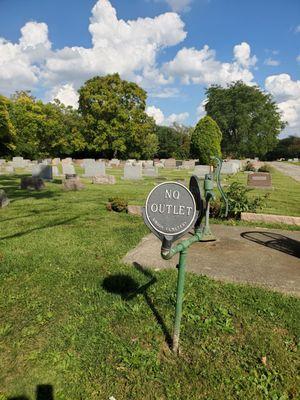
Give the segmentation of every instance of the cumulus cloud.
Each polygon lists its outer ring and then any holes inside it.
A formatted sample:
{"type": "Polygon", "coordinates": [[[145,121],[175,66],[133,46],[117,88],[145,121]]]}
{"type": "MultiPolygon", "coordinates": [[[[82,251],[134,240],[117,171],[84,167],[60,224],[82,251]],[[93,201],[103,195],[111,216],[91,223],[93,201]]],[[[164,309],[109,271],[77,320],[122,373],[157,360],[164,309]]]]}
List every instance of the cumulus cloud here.
{"type": "Polygon", "coordinates": [[[62,103],[67,106],[71,106],[74,108],[78,108],[78,105],[79,95],[72,84],[64,84],[66,85],[58,86],[54,87],[50,93],[50,100],[52,101],[55,99],[57,99],[62,103]]]}
{"type": "Polygon", "coordinates": [[[276,66],[280,65],[280,62],[277,60],[271,58],[267,58],[264,62],[265,65],[272,66],[276,66]]]}
{"type": "Polygon", "coordinates": [[[265,81],[265,86],[266,90],[270,92],[274,97],[277,102],[283,118],[288,124],[286,129],[286,133],[295,135],[300,137],[300,81],[291,79],[290,75],[286,74],[280,74],[267,77],[265,81]]]}
{"type": "Polygon", "coordinates": [[[164,68],[171,76],[180,78],[183,84],[188,84],[192,83],[197,84],[203,84],[207,85],[212,84],[216,84],[225,85],[233,81],[242,80],[247,83],[252,83],[253,75],[249,68],[255,65],[258,59],[254,56],[251,56],[251,51],[250,47],[247,43],[243,42],[239,45],[236,45],[233,50],[234,56],[234,61],[231,63],[223,63],[217,60],[215,51],[211,49],[206,45],[200,50],[185,47],[178,51],[174,59],[164,65],[164,68]]]}
{"type": "Polygon", "coordinates": [[[39,63],[42,63],[45,58],[49,53],[51,48],[51,44],[48,38],[48,29],[45,23],[29,22],[25,24],[21,30],[21,36],[18,43],[14,44],[0,37],[0,91],[5,94],[10,94],[16,90],[30,89],[39,82],[41,70],[39,63]]]}
{"type": "Polygon", "coordinates": [[[153,106],[148,106],[146,110],[147,114],[152,117],[153,117],[157,125],[164,125],[169,126],[175,123],[182,124],[184,123],[189,116],[189,112],[178,113],[180,114],[173,113],[167,117],[166,118],[163,112],[162,112],[160,108],[153,106]]]}
{"type": "Polygon", "coordinates": [[[190,10],[190,6],[193,0],[165,0],[167,4],[171,7],[171,9],[175,12],[189,11],[190,10]]]}
{"type": "Polygon", "coordinates": [[[76,46],[59,49],[54,51],[48,38],[48,28],[45,23],[29,22],[22,28],[19,43],[13,44],[0,37],[0,89],[2,93],[8,94],[17,89],[33,89],[37,84],[41,84],[47,88],[71,84],[77,89],[84,81],[92,76],[118,72],[123,78],[132,80],[140,84],[147,89],[167,85],[172,82],[172,77],[167,77],[157,66],[157,56],[164,48],[178,44],[185,39],[186,35],[184,24],[179,15],[173,12],[165,13],[153,18],[142,18],[126,21],[118,19],[116,11],[108,0],[98,0],[92,10],[89,28],[91,34],[92,46],[88,48],[76,46]]]}

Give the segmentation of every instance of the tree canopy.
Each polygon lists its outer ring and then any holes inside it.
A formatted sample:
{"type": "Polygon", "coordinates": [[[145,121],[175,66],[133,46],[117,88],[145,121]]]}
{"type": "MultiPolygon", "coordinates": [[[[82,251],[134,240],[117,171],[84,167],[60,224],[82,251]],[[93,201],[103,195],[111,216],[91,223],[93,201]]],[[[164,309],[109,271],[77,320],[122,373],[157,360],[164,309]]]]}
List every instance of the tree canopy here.
{"type": "Polygon", "coordinates": [[[79,90],[79,110],[86,122],[85,138],[89,150],[101,153],[106,157],[135,158],[148,158],[153,156],[157,150],[157,138],[155,134],[155,124],[153,118],[149,117],[145,112],[146,104],[146,92],[136,84],[122,80],[118,74],[114,74],[103,77],[95,77],[87,81],[79,90]]]}
{"type": "Polygon", "coordinates": [[[156,132],[158,139],[158,149],[157,156],[160,158],[168,158],[173,157],[179,159],[189,159],[190,153],[190,144],[191,128],[180,125],[175,123],[171,126],[156,126],[156,132]]]}
{"type": "Polygon", "coordinates": [[[285,125],[281,118],[278,108],[271,95],[263,92],[256,86],[249,86],[240,81],[231,84],[226,88],[219,86],[212,86],[206,90],[207,98],[207,102],[205,108],[207,115],[213,118],[217,123],[221,130],[223,135],[223,139],[221,144],[223,153],[228,156],[243,157],[251,157],[258,156],[263,157],[267,152],[272,150],[276,145],[278,141],[277,137],[285,125]]]}
{"type": "Polygon", "coordinates": [[[15,129],[13,124],[10,119],[9,110],[11,103],[6,97],[0,95],[0,155],[8,155],[11,151],[15,149],[15,139],[16,141],[15,133],[15,129]]]}
{"type": "Polygon", "coordinates": [[[216,156],[221,157],[221,147],[222,133],[219,127],[215,121],[209,116],[205,116],[199,121],[194,130],[191,137],[191,155],[195,158],[199,158],[199,161],[204,164],[209,165],[212,163],[211,157],[216,156]]]}
{"type": "Polygon", "coordinates": [[[300,137],[293,136],[289,136],[289,137],[281,139],[278,143],[276,147],[270,152],[266,154],[266,159],[269,160],[275,160],[281,158],[289,159],[292,158],[300,158],[300,137]]]}

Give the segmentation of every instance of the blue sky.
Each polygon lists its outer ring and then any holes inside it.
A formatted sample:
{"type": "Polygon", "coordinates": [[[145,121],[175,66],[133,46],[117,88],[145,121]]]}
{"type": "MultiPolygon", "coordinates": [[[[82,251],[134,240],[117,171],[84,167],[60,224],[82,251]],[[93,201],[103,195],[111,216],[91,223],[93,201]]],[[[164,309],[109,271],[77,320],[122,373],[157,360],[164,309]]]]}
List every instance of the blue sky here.
{"type": "Polygon", "coordinates": [[[254,0],[250,1],[226,0],[72,0],[0,0],[0,93],[9,95],[18,89],[30,89],[38,97],[48,101],[56,97],[68,104],[76,104],[76,90],[91,76],[119,72],[123,78],[135,81],[148,91],[148,111],[159,123],[170,124],[175,121],[193,125],[203,113],[202,105],[205,98],[205,88],[215,83],[225,86],[233,80],[242,79],[248,84],[258,84],[273,95],[289,125],[284,135],[291,134],[300,135],[300,0],[254,0]]]}

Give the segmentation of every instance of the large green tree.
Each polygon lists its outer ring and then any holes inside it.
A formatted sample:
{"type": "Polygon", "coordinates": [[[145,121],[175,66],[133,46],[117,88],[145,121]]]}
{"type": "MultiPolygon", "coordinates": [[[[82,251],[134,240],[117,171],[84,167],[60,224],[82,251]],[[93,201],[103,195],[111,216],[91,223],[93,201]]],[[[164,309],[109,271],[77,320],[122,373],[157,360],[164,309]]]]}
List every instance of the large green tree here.
{"type": "Polygon", "coordinates": [[[289,136],[289,137],[281,139],[278,143],[276,147],[270,152],[266,154],[266,159],[270,160],[274,160],[282,158],[287,158],[285,159],[294,158],[300,158],[300,137],[293,136],[289,136]]]}
{"type": "Polygon", "coordinates": [[[34,159],[45,157],[68,155],[81,150],[86,146],[82,135],[83,127],[82,119],[76,110],[70,107],[66,107],[57,101],[53,103],[44,104],[41,100],[37,100],[27,92],[17,92],[12,98],[11,112],[10,110],[11,119],[16,130],[16,147],[14,151],[15,154],[34,159]]]}
{"type": "Polygon", "coordinates": [[[172,126],[156,126],[156,132],[158,139],[158,150],[157,154],[159,158],[168,158],[172,157],[183,160],[189,158],[190,150],[190,140],[192,128],[188,127],[174,123],[172,126]]]}
{"type": "Polygon", "coordinates": [[[240,81],[228,85],[227,89],[220,86],[212,86],[206,90],[207,100],[205,107],[207,114],[215,120],[219,126],[223,134],[222,147],[222,151],[227,155],[238,157],[251,157],[258,156],[262,157],[269,151],[275,147],[278,141],[277,137],[285,125],[281,118],[278,108],[271,95],[263,92],[256,86],[249,86],[240,81]]]}
{"type": "Polygon", "coordinates": [[[85,138],[88,146],[88,150],[100,153],[107,157],[117,157],[124,158],[128,157],[141,158],[148,158],[153,156],[157,149],[157,138],[155,134],[155,124],[153,118],[149,117],[145,112],[146,102],[146,92],[136,84],[128,81],[122,80],[118,74],[114,74],[103,77],[95,77],[87,81],[79,90],[79,109],[83,116],[86,123],[85,138]]]}
{"type": "Polygon", "coordinates": [[[216,156],[221,157],[221,147],[222,133],[219,128],[217,123],[209,116],[205,116],[199,121],[194,130],[191,137],[191,156],[195,158],[199,158],[199,161],[204,164],[208,165],[212,163],[211,157],[216,156]]]}
{"type": "Polygon", "coordinates": [[[10,118],[9,112],[10,104],[10,100],[4,96],[0,95],[0,155],[2,156],[11,154],[15,147],[15,142],[16,138],[15,134],[15,130],[10,118]]]}

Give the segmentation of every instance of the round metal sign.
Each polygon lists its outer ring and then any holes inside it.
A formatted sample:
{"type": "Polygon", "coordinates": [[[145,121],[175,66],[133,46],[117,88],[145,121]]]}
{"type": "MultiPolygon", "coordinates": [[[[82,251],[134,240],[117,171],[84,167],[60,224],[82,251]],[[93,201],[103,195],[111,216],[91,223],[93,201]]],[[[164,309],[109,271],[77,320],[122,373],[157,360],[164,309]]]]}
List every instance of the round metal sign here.
{"type": "Polygon", "coordinates": [[[164,182],[155,187],[150,193],[146,201],[145,211],[147,219],[154,230],[164,235],[178,235],[188,230],[194,221],[196,213],[196,207],[194,198],[191,192],[182,184],[175,182],[164,182]]]}

